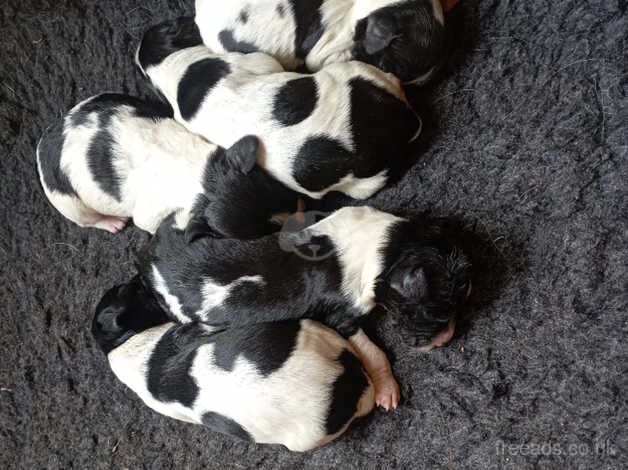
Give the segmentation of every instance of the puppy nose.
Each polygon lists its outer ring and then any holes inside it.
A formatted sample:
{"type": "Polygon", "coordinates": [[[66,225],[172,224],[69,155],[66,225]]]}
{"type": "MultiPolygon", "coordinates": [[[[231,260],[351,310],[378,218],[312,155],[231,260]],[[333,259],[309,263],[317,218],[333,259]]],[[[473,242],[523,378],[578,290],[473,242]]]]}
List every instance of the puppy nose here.
{"type": "Polygon", "coordinates": [[[450,341],[453,336],[455,329],[455,320],[451,319],[448,323],[446,328],[440,332],[435,336],[427,343],[416,348],[419,352],[427,352],[431,350],[436,347],[440,347],[446,344],[450,341]]]}

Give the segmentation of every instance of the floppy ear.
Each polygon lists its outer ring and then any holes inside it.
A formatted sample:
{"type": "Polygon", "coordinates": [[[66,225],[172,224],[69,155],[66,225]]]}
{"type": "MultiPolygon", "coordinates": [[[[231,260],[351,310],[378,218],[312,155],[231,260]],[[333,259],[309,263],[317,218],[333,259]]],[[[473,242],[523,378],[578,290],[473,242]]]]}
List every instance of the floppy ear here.
{"type": "Polygon", "coordinates": [[[184,231],[184,239],[187,245],[198,239],[206,237],[222,238],[221,234],[219,234],[213,230],[208,224],[204,218],[200,217],[193,217],[188,223],[184,231]]]}
{"type": "Polygon", "coordinates": [[[425,298],[428,292],[428,288],[427,279],[423,268],[416,268],[410,267],[397,270],[392,274],[390,282],[390,287],[405,298],[421,299],[425,298]]]}
{"type": "Polygon", "coordinates": [[[249,135],[242,138],[225,151],[225,153],[227,160],[233,168],[237,169],[244,174],[248,174],[253,168],[256,162],[259,149],[259,141],[257,137],[249,135]]]}
{"type": "Polygon", "coordinates": [[[383,50],[389,45],[396,35],[396,30],[394,21],[392,18],[384,16],[372,16],[367,18],[367,23],[364,41],[364,45],[365,51],[369,54],[374,54],[383,50]]]}

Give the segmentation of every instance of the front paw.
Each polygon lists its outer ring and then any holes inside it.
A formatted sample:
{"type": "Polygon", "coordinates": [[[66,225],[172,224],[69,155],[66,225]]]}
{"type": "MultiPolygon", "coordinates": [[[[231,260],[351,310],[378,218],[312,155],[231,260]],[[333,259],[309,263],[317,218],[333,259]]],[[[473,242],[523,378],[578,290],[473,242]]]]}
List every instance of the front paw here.
{"type": "Polygon", "coordinates": [[[388,372],[373,379],[375,390],[375,403],[387,411],[391,409],[396,409],[399,403],[400,397],[400,390],[399,386],[391,372],[388,372]]]}

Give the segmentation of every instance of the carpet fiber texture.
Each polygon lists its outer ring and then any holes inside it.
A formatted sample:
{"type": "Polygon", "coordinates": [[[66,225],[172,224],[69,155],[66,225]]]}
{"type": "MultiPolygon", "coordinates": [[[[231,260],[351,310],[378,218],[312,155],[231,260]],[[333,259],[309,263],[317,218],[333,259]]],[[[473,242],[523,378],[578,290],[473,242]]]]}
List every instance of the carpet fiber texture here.
{"type": "Polygon", "coordinates": [[[464,0],[448,15],[453,47],[445,69],[432,85],[409,92],[426,123],[409,172],[368,202],[388,211],[446,217],[473,262],[474,291],[457,335],[450,345],[427,354],[417,353],[403,343],[392,318],[374,318],[369,326],[375,338],[389,352],[404,398],[396,412],[375,411],[331,445],[305,454],[239,442],[199,427],[164,418],[147,408],[113,376],[88,331],[93,308],[106,288],[132,275],[134,253],[148,237],[133,226],[115,236],[93,229],[81,229],[60,216],[46,201],[36,175],[35,146],[44,128],[80,100],[104,90],[147,96],[151,93],[133,64],[134,51],[143,32],[150,24],[192,12],[192,1],[4,0],[0,6],[0,193],[2,204],[0,231],[0,468],[241,468],[255,466],[270,468],[627,468],[627,326],[628,208],[626,31],[626,1],[464,0]]]}

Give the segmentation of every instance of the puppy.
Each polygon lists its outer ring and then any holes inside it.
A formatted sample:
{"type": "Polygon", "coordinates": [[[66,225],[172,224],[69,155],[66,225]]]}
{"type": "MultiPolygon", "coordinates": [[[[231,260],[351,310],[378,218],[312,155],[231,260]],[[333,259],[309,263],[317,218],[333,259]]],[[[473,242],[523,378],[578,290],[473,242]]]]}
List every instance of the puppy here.
{"type": "Polygon", "coordinates": [[[264,52],[273,56],[288,69],[295,69],[303,64],[311,71],[317,71],[328,64],[356,60],[368,63],[395,75],[404,82],[420,84],[426,82],[440,66],[444,57],[445,43],[444,17],[440,0],[262,0],[254,2],[246,0],[231,0],[227,2],[217,2],[213,0],[196,0],[196,21],[205,44],[216,52],[264,52]]]}
{"type": "Polygon", "coordinates": [[[406,337],[424,351],[445,344],[453,336],[455,316],[461,308],[468,287],[466,259],[462,253],[446,241],[437,229],[367,207],[345,207],[303,230],[296,232],[282,232],[251,241],[225,240],[195,236],[193,226],[184,231],[174,228],[167,218],[153,239],[139,254],[139,270],[146,283],[152,287],[164,309],[178,322],[197,321],[217,326],[237,326],[296,318],[311,318],[322,322],[349,339],[374,383],[377,403],[385,408],[396,407],[399,397],[399,390],[384,352],[371,342],[359,327],[364,317],[378,305],[399,319],[406,337]]]}
{"type": "Polygon", "coordinates": [[[165,217],[177,210],[177,224],[185,228],[192,213],[211,218],[209,222],[220,230],[222,235],[247,237],[271,232],[269,226],[273,211],[281,212],[296,206],[296,196],[255,164],[260,142],[253,136],[243,137],[227,149],[215,145],[188,131],[169,116],[169,111],[125,95],[103,94],[88,99],[77,105],[62,119],[48,128],[37,147],[37,163],[43,189],[53,206],[66,217],[81,226],[95,227],[115,233],[123,228],[130,216],[139,228],[153,233],[165,217]],[[224,201],[226,187],[234,204],[229,208],[224,201]],[[233,207],[242,209],[242,218],[232,211],[233,207]]]}
{"type": "Polygon", "coordinates": [[[305,451],[327,443],[343,433],[354,418],[368,414],[374,406],[373,387],[349,343],[331,330],[315,322],[307,320],[259,324],[241,328],[219,329],[198,323],[176,324],[169,321],[152,296],[136,277],[130,283],[116,287],[107,292],[99,304],[92,325],[93,335],[104,352],[115,375],[155,411],[176,419],[204,425],[216,431],[259,443],[281,444],[294,451],[305,451]]]}
{"type": "Polygon", "coordinates": [[[407,146],[420,132],[421,121],[410,107],[398,80],[369,65],[358,62],[333,64],[313,75],[285,72],[279,63],[265,54],[215,53],[200,44],[200,37],[192,19],[184,18],[154,26],[144,36],[138,50],[137,61],[141,69],[174,109],[175,118],[190,130],[220,145],[229,146],[244,135],[256,135],[263,141],[259,162],[270,174],[293,190],[314,198],[320,198],[330,191],[339,191],[358,199],[369,197],[385,185],[391,167],[400,163],[400,158],[407,146]]]}

